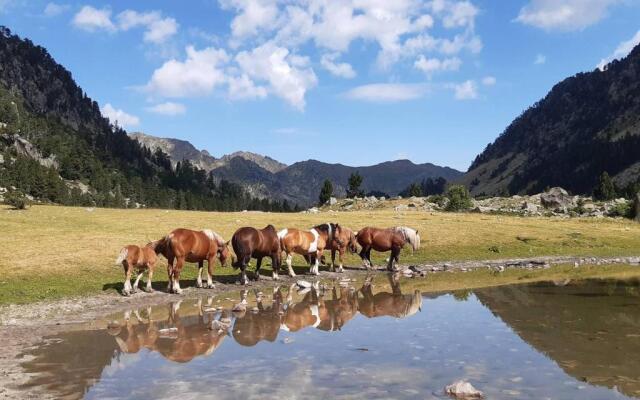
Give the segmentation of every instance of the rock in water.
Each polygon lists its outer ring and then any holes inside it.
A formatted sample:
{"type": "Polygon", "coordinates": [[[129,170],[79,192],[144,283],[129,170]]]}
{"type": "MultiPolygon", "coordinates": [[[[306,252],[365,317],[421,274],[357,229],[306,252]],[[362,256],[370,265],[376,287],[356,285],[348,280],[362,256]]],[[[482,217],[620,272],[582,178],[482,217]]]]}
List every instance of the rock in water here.
{"type": "Polygon", "coordinates": [[[445,387],[445,393],[458,399],[483,399],[483,393],[475,388],[467,381],[459,380],[445,387]]]}

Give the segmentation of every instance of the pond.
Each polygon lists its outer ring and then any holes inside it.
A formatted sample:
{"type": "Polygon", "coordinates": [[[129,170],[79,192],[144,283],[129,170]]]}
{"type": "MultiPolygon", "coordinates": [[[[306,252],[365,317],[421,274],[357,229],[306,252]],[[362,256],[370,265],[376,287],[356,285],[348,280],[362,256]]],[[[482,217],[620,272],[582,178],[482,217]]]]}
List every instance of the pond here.
{"type": "Polygon", "coordinates": [[[30,360],[22,364],[32,377],[28,385],[38,385],[61,398],[110,399],[286,398],[408,398],[445,399],[443,387],[459,379],[466,379],[490,399],[615,399],[640,397],[640,281],[595,280],[547,282],[450,293],[420,293],[420,280],[401,280],[381,275],[370,281],[307,289],[300,293],[294,287],[257,293],[246,291],[218,298],[186,299],[181,302],[109,316],[104,321],[114,320],[102,330],[74,331],[50,337],[41,346],[30,351],[30,360]],[[245,297],[247,309],[231,313],[230,308],[245,297]]]}

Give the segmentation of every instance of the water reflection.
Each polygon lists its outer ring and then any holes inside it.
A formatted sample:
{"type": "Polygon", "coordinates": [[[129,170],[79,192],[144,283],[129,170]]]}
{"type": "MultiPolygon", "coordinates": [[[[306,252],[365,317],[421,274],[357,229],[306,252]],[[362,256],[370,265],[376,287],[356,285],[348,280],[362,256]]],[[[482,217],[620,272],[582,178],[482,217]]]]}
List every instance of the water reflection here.
{"type": "Polygon", "coordinates": [[[295,286],[278,288],[263,293],[242,291],[236,298],[210,298],[191,300],[121,314],[104,330],[70,332],[52,338],[31,353],[32,360],[22,365],[33,374],[29,386],[39,386],[60,398],[207,398],[215,386],[217,398],[264,397],[266,392],[279,397],[384,398],[441,398],[441,388],[455,379],[467,378],[492,398],[527,398],[594,399],[621,398],[621,394],[640,397],[640,298],[638,281],[589,281],[510,286],[437,296],[420,294],[419,280],[402,281],[392,275],[351,285],[339,281],[298,291],[295,286]]]}

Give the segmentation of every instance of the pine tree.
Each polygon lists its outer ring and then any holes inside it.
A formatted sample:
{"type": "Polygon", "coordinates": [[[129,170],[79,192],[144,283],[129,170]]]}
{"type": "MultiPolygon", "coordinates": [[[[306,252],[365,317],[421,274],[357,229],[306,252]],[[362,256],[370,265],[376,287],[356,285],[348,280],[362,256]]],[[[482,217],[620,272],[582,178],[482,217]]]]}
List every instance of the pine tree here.
{"type": "Polygon", "coordinates": [[[613,181],[606,171],[601,175],[597,186],[594,191],[594,198],[604,201],[611,200],[616,198],[616,189],[613,181]]]}
{"type": "Polygon", "coordinates": [[[325,180],[321,189],[319,197],[319,205],[323,205],[327,203],[329,201],[333,194],[333,186],[330,180],[326,179],[325,180]]]}
{"type": "Polygon", "coordinates": [[[351,198],[358,197],[363,197],[364,193],[361,188],[363,180],[362,176],[361,176],[358,171],[352,173],[349,178],[348,183],[347,197],[351,198]]]}

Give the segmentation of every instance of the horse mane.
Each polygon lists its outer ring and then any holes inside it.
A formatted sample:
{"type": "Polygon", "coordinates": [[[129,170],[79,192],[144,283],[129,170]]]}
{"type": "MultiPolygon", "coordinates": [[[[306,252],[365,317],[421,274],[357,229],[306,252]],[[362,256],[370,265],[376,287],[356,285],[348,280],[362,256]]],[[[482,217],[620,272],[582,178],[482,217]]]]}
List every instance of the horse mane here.
{"type": "Polygon", "coordinates": [[[393,227],[394,231],[402,233],[405,239],[405,241],[410,243],[414,252],[420,248],[420,237],[417,232],[413,229],[405,226],[399,226],[394,228],[393,227]]]}
{"type": "Polygon", "coordinates": [[[322,223],[324,224],[320,224],[313,227],[316,231],[323,232],[332,237],[335,237],[337,224],[333,223],[322,223]]]}
{"type": "Polygon", "coordinates": [[[409,302],[405,308],[403,313],[402,318],[411,316],[415,314],[421,310],[422,304],[422,296],[420,290],[415,290],[409,302]]]}
{"type": "Polygon", "coordinates": [[[216,240],[219,246],[220,245],[224,245],[226,243],[225,242],[222,236],[216,232],[209,229],[204,229],[202,232],[212,240],[216,240]]]}

